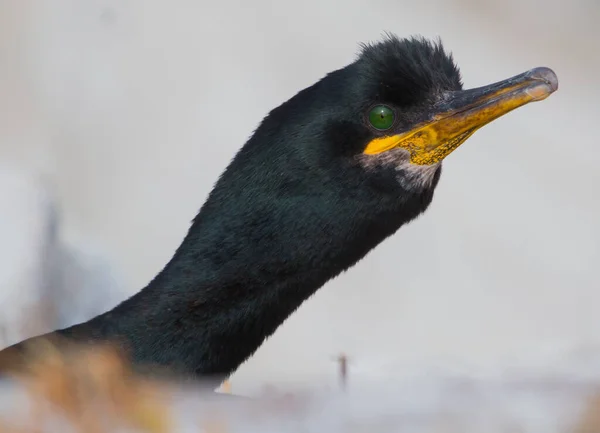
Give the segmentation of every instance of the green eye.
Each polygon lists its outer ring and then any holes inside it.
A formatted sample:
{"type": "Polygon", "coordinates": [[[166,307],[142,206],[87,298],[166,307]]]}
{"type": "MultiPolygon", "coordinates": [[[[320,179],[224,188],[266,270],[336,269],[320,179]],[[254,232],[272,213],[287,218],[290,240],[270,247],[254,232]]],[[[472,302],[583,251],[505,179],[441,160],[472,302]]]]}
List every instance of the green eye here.
{"type": "Polygon", "coordinates": [[[369,114],[369,121],[373,127],[379,130],[385,130],[390,128],[393,124],[395,119],[395,115],[393,110],[388,107],[384,105],[380,105],[373,107],[369,114]]]}

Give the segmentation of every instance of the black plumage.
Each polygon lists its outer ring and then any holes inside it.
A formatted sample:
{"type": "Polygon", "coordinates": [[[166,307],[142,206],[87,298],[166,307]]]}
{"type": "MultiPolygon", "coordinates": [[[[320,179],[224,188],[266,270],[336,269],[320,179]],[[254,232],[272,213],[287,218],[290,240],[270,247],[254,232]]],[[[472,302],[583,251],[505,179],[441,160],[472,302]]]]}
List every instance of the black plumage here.
{"type": "MultiPolygon", "coordinates": [[[[383,240],[425,211],[431,202],[441,173],[441,164],[409,165],[405,152],[396,150],[377,155],[366,155],[362,152],[371,140],[390,134],[373,128],[365,117],[370,108],[380,103],[395,109],[393,132],[407,131],[430,118],[449,93],[462,90],[459,69],[440,43],[418,38],[402,39],[390,36],[377,44],[364,45],[356,61],[333,72],[271,111],[237,154],[217,182],[172,259],[145,288],[110,311],[84,323],[51,334],[83,342],[116,341],[129,351],[135,365],[141,369],[163,367],[176,375],[221,380],[247,359],[302,303],[329,280],[354,265],[383,240]]],[[[23,343],[10,349],[11,354],[19,353],[23,343]]]]}

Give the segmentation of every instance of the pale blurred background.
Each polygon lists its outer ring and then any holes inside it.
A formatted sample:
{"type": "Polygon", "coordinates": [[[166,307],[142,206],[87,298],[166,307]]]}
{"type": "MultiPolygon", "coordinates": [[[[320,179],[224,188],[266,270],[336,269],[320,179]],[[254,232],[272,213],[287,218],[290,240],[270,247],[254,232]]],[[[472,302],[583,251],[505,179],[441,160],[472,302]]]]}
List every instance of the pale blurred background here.
{"type": "Polygon", "coordinates": [[[282,387],[298,384],[335,384],[337,355],[344,351],[350,358],[350,380],[389,376],[406,365],[435,363],[498,368],[561,346],[595,347],[600,341],[600,278],[597,271],[600,260],[600,146],[598,142],[600,46],[600,3],[595,0],[438,0],[426,2],[399,0],[294,1],[90,0],[0,0],[0,323],[0,346],[39,332],[83,320],[105,310],[144,286],[168,261],[221,171],[268,111],[329,72],[354,60],[360,42],[377,40],[386,30],[400,35],[440,36],[461,67],[466,88],[506,78],[536,66],[551,66],[559,76],[560,90],[542,103],[531,104],[482,129],[448,159],[431,210],[374,251],[357,266],[322,289],[301,307],[232,378],[234,392],[253,393],[267,383],[282,387]],[[45,322],[36,310],[42,299],[54,316],[45,322]]]}

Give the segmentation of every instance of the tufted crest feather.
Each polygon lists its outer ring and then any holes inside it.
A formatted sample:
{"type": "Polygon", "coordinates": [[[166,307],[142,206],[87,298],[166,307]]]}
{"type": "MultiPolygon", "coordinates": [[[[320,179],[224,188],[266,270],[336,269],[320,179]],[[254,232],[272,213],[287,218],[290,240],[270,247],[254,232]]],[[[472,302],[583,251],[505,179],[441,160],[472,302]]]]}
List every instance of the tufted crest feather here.
{"type": "Polygon", "coordinates": [[[399,101],[408,105],[420,100],[433,92],[440,90],[462,90],[462,81],[459,69],[454,60],[451,53],[446,53],[440,40],[433,41],[417,36],[401,39],[392,34],[387,34],[384,39],[376,43],[369,43],[361,44],[361,51],[357,62],[363,75],[373,82],[380,83],[380,91],[388,95],[384,98],[399,101]]]}

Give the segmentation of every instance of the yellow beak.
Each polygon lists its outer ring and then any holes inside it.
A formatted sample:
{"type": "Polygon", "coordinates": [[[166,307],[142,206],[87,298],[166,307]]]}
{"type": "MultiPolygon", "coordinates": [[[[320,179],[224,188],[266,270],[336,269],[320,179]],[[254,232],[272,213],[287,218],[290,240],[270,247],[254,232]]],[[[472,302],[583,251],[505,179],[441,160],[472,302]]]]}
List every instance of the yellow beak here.
{"type": "Polygon", "coordinates": [[[441,161],[471,136],[476,130],[509,112],[531,102],[543,100],[558,89],[558,80],[556,74],[549,68],[540,67],[499,82],[478,88],[446,93],[434,107],[429,119],[415,126],[411,130],[392,135],[377,138],[368,143],[364,151],[368,155],[378,154],[394,148],[403,148],[409,152],[412,163],[418,165],[433,165],[441,161]]]}

